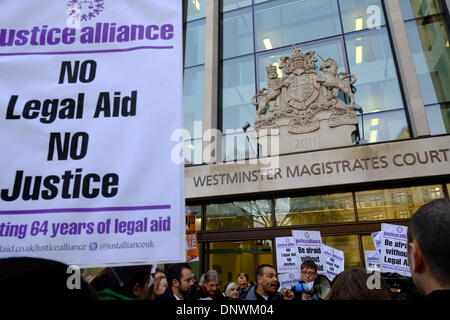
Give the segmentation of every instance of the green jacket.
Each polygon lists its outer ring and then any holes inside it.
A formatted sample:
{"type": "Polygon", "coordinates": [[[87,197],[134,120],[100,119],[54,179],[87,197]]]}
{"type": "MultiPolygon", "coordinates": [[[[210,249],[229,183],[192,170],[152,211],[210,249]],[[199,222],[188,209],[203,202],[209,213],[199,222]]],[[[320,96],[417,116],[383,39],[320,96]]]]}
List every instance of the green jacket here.
{"type": "Polygon", "coordinates": [[[104,289],[98,293],[99,295],[99,300],[137,300],[133,298],[132,298],[119,294],[115,292],[110,289],[104,289]]]}

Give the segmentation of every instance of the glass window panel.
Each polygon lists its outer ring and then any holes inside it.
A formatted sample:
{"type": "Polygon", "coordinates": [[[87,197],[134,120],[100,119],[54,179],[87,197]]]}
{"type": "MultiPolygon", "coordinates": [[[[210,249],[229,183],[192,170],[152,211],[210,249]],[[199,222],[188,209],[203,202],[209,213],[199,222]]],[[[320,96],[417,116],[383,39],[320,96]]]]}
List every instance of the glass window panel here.
{"type": "Polygon", "coordinates": [[[223,136],[223,155],[224,161],[230,161],[248,159],[252,159],[256,158],[257,154],[257,143],[254,130],[248,130],[246,135],[241,129],[238,133],[225,133],[223,136]]]}
{"type": "MultiPolygon", "coordinates": [[[[334,39],[330,40],[322,41],[300,46],[303,52],[315,51],[324,59],[331,57],[339,64],[339,72],[343,72],[346,71],[344,54],[342,42],[338,39],[334,39]]],[[[270,65],[277,65],[279,77],[283,76],[283,72],[279,69],[280,57],[289,56],[293,53],[290,47],[282,50],[276,50],[269,52],[265,52],[257,56],[258,72],[258,90],[262,88],[267,88],[267,73],[265,68],[270,65]]],[[[321,66],[321,60],[316,65],[321,66]]]]}
{"type": "Polygon", "coordinates": [[[222,37],[223,41],[222,48],[222,58],[224,59],[254,52],[253,51],[253,17],[251,8],[248,8],[223,14],[222,37]]]}
{"type": "Polygon", "coordinates": [[[245,228],[260,228],[272,226],[272,202],[268,200],[257,200],[255,201],[236,202],[221,204],[211,204],[206,207],[206,230],[212,230],[236,229],[245,228]]]}
{"type": "Polygon", "coordinates": [[[445,104],[441,104],[429,106],[425,108],[431,133],[433,135],[441,134],[450,133],[450,102],[445,104]]]}
{"type": "Polygon", "coordinates": [[[190,135],[188,138],[201,138],[202,136],[203,103],[204,91],[204,65],[200,66],[184,69],[184,93],[183,101],[184,105],[183,109],[184,117],[184,128],[189,131],[190,135]]]}
{"type": "Polygon", "coordinates": [[[227,129],[241,129],[245,120],[253,125],[256,115],[256,109],[251,103],[251,99],[255,94],[255,76],[254,55],[224,61],[222,65],[222,104],[223,132],[227,129]]]}
{"type": "Polygon", "coordinates": [[[415,21],[410,21],[406,23],[406,28],[410,45],[423,98],[426,105],[431,104],[450,101],[450,48],[449,37],[445,27],[444,22],[440,16],[436,16],[429,19],[419,19],[415,21]]]}
{"type": "Polygon", "coordinates": [[[205,36],[205,19],[200,20],[187,23],[186,29],[185,58],[184,62],[186,67],[202,64],[204,63],[205,36]]]}
{"type": "Polygon", "coordinates": [[[355,218],[352,194],[350,193],[337,194],[292,198],[281,198],[275,200],[275,209],[277,226],[314,225],[331,223],[354,222],[355,218]]]}
{"type": "Polygon", "coordinates": [[[202,164],[202,139],[190,139],[192,140],[188,140],[184,141],[184,151],[185,165],[191,165],[202,164]]]}
{"type": "Polygon", "coordinates": [[[371,235],[362,235],[362,241],[363,251],[374,250],[376,250],[374,245],[373,240],[371,235]]]}
{"type": "Polygon", "coordinates": [[[361,267],[361,262],[359,250],[358,239],[357,235],[345,235],[343,236],[327,236],[322,239],[323,243],[329,246],[344,252],[345,263],[344,266],[345,269],[356,268],[361,267]]]}
{"type": "Polygon", "coordinates": [[[385,141],[398,140],[410,138],[410,134],[404,109],[395,111],[383,112],[369,114],[359,115],[359,129],[362,134],[361,138],[368,141],[370,143],[380,142],[385,141]],[[360,120],[363,119],[364,123],[360,120]]]}
{"type": "Polygon", "coordinates": [[[400,0],[400,5],[402,10],[403,18],[407,20],[415,18],[423,17],[431,15],[442,12],[440,2],[440,0],[400,0]]]}
{"type": "Polygon", "coordinates": [[[257,240],[255,241],[218,242],[213,242],[209,243],[209,249],[206,253],[209,257],[209,264],[206,268],[216,270],[221,274],[222,280],[221,278],[222,285],[221,289],[223,292],[228,283],[235,280],[238,274],[243,272],[249,274],[249,280],[255,283],[256,281],[256,269],[259,265],[266,264],[274,265],[273,249],[271,240],[257,240]]]}
{"type": "Polygon", "coordinates": [[[207,0],[185,0],[185,3],[184,8],[186,12],[185,14],[186,18],[186,21],[189,21],[205,17],[206,1],[207,0]]]}
{"type": "Polygon", "coordinates": [[[392,219],[408,219],[423,205],[432,200],[444,197],[444,191],[442,185],[431,185],[427,186],[412,187],[366,191],[360,192],[356,192],[356,198],[358,215],[359,221],[389,220],[392,219]]]}
{"type": "Polygon", "coordinates": [[[199,205],[197,206],[186,206],[186,211],[190,210],[191,211],[196,211],[196,229],[197,231],[201,231],[202,224],[201,223],[202,218],[201,215],[201,206],[199,205]]]}
{"type": "Polygon", "coordinates": [[[341,28],[337,4],[336,0],[278,0],[268,2],[255,7],[255,18],[256,50],[259,51],[270,50],[270,49],[299,43],[332,36],[342,33],[341,28]]]}
{"type": "Polygon", "coordinates": [[[222,11],[225,12],[227,11],[236,9],[251,5],[253,1],[249,0],[222,0],[222,11]]]}
{"type": "Polygon", "coordinates": [[[356,91],[356,103],[360,105],[365,112],[373,112],[392,109],[399,109],[404,107],[395,64],[393,59],[391,47],[386,28],[378,30],[369,30],[348,35],[345,37],[350,68],[351,73],[357,77],[357,81],[355,85],[356,91]]]}
{"type": "Polygon", "coordinates": [[[344,32],[348,32],[359,31],[368,28],[375,28],[372,24],[379,21],[380,22],[380,26],[385,25],[385,19],[381,2],[380,0],[339,0],[344,30],[344,32]],[[370,6],[377,6],[379,11],[368,10],[370,6]],[[375,16],[378,12],[380,13],[379,17],[375,16]]]}

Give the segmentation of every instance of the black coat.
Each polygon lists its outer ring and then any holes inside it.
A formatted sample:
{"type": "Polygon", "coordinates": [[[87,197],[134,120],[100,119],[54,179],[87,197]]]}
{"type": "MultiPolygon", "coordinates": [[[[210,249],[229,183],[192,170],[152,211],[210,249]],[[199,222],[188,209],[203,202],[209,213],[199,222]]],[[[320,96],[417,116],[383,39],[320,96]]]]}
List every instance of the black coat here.
{"type": "Polygon", "coordinates": [[[439,290],[431,292],[429,295],[426,296],[425,300],[433,300],[446,301],[450,301],[450,290],[439,290]]]}

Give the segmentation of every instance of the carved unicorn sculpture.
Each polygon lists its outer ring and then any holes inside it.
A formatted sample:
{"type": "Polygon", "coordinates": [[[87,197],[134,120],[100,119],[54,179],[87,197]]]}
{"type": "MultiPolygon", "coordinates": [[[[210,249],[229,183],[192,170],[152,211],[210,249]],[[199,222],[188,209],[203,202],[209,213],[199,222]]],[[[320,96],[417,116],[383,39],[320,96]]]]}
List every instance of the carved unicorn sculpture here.
{"type": "Polygon", "coordinates": [[[349,74],[345,72],[338,73],[338,66],[337,62],[333,58],[329,58],[325,60],[319,55],[318,55],[324,63],[320,68],[320,71],[323,71],[322,80],[319,81],[330,90],[332,90],[332,95],[330,99],[333,97],[337,97],[340,91],[344,92],[350,99],[350,105],[353,106],[355,105],[355,98],[353,93],[351,87],[357,80],[356,76],[349,74]],[[350,81],[346,80],[350,78],[350,81]]]}

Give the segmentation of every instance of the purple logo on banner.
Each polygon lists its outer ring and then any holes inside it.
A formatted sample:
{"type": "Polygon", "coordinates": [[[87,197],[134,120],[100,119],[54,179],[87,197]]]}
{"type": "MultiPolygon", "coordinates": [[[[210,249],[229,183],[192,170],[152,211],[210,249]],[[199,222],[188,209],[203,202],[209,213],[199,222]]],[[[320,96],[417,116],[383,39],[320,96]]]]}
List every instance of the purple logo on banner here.
{"type": "Polygon", "coordinates": [[[401,227],[397,227],[397,232],[399,233],[403,233],[403,228],[401,227]]]}
{"type": "Polygon", "coordinates": [[[104,0],[70,0],[67,5],[68,5],[68,10],[69,14],[74,18],[75,14],[80,21],[87,21],[92,19],[98,16],[104,9],[104,0]]]}
{"type": "Polygon", "coordinates": [[[304,235],[306,239],[309,239],[310,238],[310,234],[307,232],[306,231],[304,235]]]}

